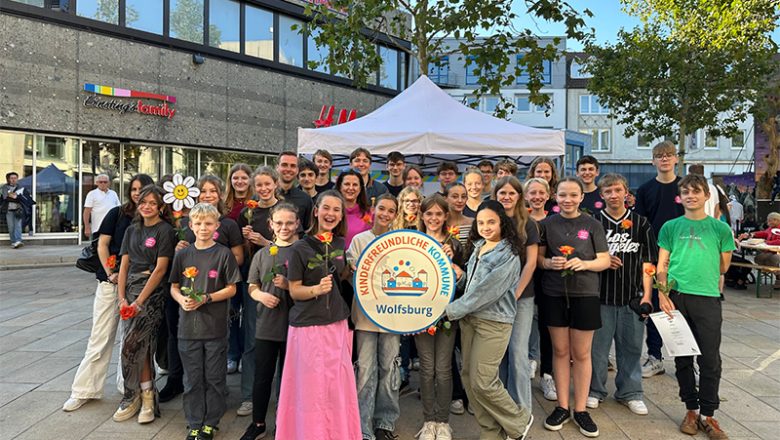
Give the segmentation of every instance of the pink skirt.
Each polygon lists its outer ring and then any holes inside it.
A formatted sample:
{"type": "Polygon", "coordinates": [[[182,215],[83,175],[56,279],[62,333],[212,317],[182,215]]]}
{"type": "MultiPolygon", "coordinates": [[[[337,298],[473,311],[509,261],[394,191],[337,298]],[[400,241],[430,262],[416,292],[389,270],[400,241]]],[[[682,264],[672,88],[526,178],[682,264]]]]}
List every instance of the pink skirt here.
{"type": "Polygon", "coordinates": [[[276,438],[282,440],[361,440],[362,438],[354,372],[351,361],[352,333],[348,328],[346,319],[326,326],[289,327],[286,354],[276,419],[276,438]]]}

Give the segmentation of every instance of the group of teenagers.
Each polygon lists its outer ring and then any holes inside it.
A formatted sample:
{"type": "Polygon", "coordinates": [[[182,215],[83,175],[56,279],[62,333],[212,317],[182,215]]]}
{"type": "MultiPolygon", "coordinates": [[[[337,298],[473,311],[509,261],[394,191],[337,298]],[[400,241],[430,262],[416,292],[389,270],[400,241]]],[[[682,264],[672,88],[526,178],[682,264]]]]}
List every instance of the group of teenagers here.
{"type": "MultiPolygon", "coordinates": [[[[720,274],[726,271],[734,242],[728,225],[703,213],[710,189],[703,175],[675,176],[676,148],[664,141],[651,150],[658,175],[638,189],[634,205],[625,177],[613,173],[599,177],[599,161],[588,155],[577,161],[577,177],[559,178],[554,161],[539,156],[532,164],[524,184],[517,178],[518,166],[511,161],[483,162],[460,175],[457,164],[443,161],[436,170],[442,190],[424,197],[422,171],[395,151],[387,156],[388,181],[382,184],[371,177],[372,153],[360,147],[350,154],[350,168],[331,181],[333,158],[326,150],[315,152],[312,162],[290,151],[279,154],[276,167],[233,165],[225,188],[220,178],[207,174],[198,180],[197,203],[185,212],[174,212],[163,200],[166,192],[146,175],[138,174],[127,183],[127,201],[109,212],[97,230],[100,261],[89,342],[63,410],[72,411],[102,396],[117,328],[121,335],[117,384],[124,397],[112,418],[118,422],[137,417],[138,423],[151,423],[159,413],[159,403],[182,393],[188,440],[213,438],[226,409],[226,374],[240,361],[242,403],[237,413],[253,417],[241,440],[261,439],[271,430],[266,419],[272,394],[278,393],[275,439],[392,440],[400,412],[399,391],[407,385],[414,350],[419,360],[419,387],[424,422],[416,437],[422,440],[451,440],[450,413],[473,413],[481,429],[480,439],[524,439],[533,423],[531,383],[538,366],[544,398],[558,402],[543,426],[556,432],[572,419],[584,436],[597,437],[600,430],[588,412],[607,397],[607,378],[613,341],[617,371],[615,398],[636,415],[649,413],[643,401],[641,357],[645,327],[646,310],[680,311],[692,329],[701,350],[697,384],[692,357],[675,358],[680,397],[688,409],[680,430],[693,435],[700,429],[714,439],[728,438],[713,417],[719,403],[721,306],[720,274]],[[449,257],[458,281],[455,296],[442,317],[449,330],[400,336],[378,328],[359,310],[350,281],[357,259],[374,238],[394,229],[416,229],[438,240],[449,257]],[[168,383],[157,393],[154,360],[159,332],[167,332],[168,383]],[[652,287],[674,279],[675,288],[667,296],[652,287]],[[242,340],[238,359],[230,358],[234,342],[242,340]]],[[[661,339],[648,319],[648,362],[661,362],[661,339]]]]}

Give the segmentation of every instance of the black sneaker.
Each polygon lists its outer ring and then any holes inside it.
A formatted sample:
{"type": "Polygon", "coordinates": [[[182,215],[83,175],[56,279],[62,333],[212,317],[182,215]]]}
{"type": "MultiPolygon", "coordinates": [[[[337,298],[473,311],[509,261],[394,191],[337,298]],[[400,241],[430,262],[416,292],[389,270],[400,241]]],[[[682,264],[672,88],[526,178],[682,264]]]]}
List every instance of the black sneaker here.
{"type": "Polygon", "coordinates": [[[266,427],[265,423],[261,424],[257,424],[252,422],[247,428],[245,432],[242,436],[240,440],[255,440],[264,438],[266,435],[266,427]]]}
{"type": "Polygon", "coordinates": [[[597,426],[590,416],[588,412],[584,411],[585,412],[574,412],[573,418],[576,425],[580,428],[580,432],[587,437],[599,437],[599,431],[597,426]]]}
{"type": "Polygon", "coordinates": [[[561,429],[565,423],[568,423],[571,417],[570,411],[559,406],[557,406],[549,417],[545,420],[544,427],[549,430],[553,431],[557,431],[561,429]]]}
{"type": "Polygon", "coordinates": [[[188,434],[185,440],[197,440],[198,438],[199,433],[199,429],[191,429],[188,433],[188,434]]]}
{"type": "Polygon", "coordinates": [[[378,428],[375,432],[375,436],[376,440],[398,440],[398,436],[396,435],[392,432],[384,429],[378,428]]]}
{"type": "Polygon", "coordinates": [[[204,425],[200,430],[200,431],[197,438],[199,440],[213,440],[215,433],[215,431],[219,429],[218,428],[208,425],[204,425]]]}
{"type": "Polygon", "coordinates": [[[163,403],[171,400],[183,392],[183,387],[182,378],[176,378],[169,376],[168,377],[166,384],[160,391],[158,395],[159,402],[163,403]]]}

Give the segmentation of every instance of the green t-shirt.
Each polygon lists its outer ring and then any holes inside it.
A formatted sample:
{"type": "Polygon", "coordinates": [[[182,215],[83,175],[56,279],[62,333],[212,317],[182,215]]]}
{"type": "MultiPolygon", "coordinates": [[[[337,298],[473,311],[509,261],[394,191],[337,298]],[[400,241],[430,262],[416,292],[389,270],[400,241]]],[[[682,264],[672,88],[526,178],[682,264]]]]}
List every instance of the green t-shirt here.
{"type": "Polygon", "coordinates": [[[701,220],[691,220],[684,217],[679,217],[666,222],[660,230],[658,246],[670,252],[670,261],[668,278],[677,282],[675,289],[683,293],[697,295],[719,297],[720,261],[721,253],[735,250],[734,239],[728,225],[709,216],[701,220]]]}

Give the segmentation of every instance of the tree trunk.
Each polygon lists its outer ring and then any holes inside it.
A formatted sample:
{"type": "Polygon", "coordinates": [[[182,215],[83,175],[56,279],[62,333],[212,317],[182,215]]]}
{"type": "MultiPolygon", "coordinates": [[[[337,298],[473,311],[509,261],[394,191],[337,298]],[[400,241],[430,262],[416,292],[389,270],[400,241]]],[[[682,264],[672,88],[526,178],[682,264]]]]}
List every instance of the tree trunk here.
{"type": "MultiPolygon", "coordinates": [[[[760,198],[768,198],[771,193],[773,185],[773,179],[777,171],[780,160],[780,135],[778,132],[778,124],[773,114],[761,123],[761,127],[767,137],[768,145],[768,156],[765,160],[767,169],[763,176],[762,175],[758,183],[759,188],[757,196],[760,198]]],[[[758,161],[760,157],[755,157],[754,161],[758,161]]]]}
{"type": "Polygon", "coordinates": [[[429,11],[428,8],[428,0],[421,0],[419,3],[419,11],[417,16],[413,17],[414,21],[413,25],[415,34],[415,42],[417,46],[417,57],[419,73],[421,75],[427,75],[428,73],[429,58],[427,36],[428,32],[427,27],[428,20],[427,15],[429,11]]]}
{"type": "Polygon", "coordinates": [[[685,176],[685,165],[686,143],[687,134],[686,131],[686,127],[684,123],[679,123],[679,130],[678,153],[677,176],[685,176]]]}

